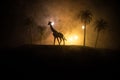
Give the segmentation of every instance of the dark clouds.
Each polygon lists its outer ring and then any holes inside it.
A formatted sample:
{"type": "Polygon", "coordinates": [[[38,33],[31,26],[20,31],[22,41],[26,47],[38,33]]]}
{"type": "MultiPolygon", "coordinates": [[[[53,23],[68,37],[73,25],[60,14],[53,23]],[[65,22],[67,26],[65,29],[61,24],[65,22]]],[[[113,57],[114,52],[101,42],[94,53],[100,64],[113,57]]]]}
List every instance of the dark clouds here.
{"type": "MultiPolygon", "coordinates": [[[[33,38],[37,41],[38,43],[41,38],[40,34],[36,34],[39,33],[38,26],[44,26],[45,30],[44,39],[46,39],[45,41],[51,39],[48,34],[50,34],[50,31],[46,28],[48,27],[47,22],[49,20],[54,20],[56,24],[56,28],[64,33],[66,33],[65,29],[66,30],[69,32],[74,32],[74,29],[79,29],[80,23],[79,25],[79,20],[76,19],[76,17],[80,10],[85,9],[90,9],[92,12],[94,16],[93,19],[95,20],[96,18],[103,17],[107,20],[110,26],[111,27],[107,30],[109,31],[107,35],[109,35],[108,46],[106,47],[112,47],[112,45],[119,47],[118,41],[119,41],[118,35],[119,33],[119,13],[118,2],[115,0],[10,0],[6,1],[3,1],[1,4],[1,28],[0,30],[2,38],[1,44],[5,45],[6,44],[14,45],[13,44],[14,41],[14,44],[23,44],[29,41],[29,37],[28,39],[29,33],[27,33],[27,31],[29,28],[30,27],[26,27],[25,23],[27,18],[33,18],[34,23],[35,21],[34,30],[34,36],[37,36],[33,38]],[[109,43],[112,42],[111,46],[109,43]],[[114,41],[113,39],[114,36],[114,41]],[[117,36],[115,36],[116,34],[117,36]]],[[[90,44],[87,45],[94,45],[94,39],[91,39],[87,41],[92,43],[90,44]]],[[[94,33],[89,32],[92,31],[92,28],[89,29],[91,30],[87,32],[93,34],[95,33],[93,32],[94,33]]],[[[48,41],[50,42],[52,40],[48,41]]],[[[44,41],[42,42],[44,43],[44,41]]],[[[92,26],[92,23],[91,24],[92,26]]],[[[81,30],[80,31],[81,33],[81,30]]],[[[103,42],[104,44],[104,41],[103,42]]]]}

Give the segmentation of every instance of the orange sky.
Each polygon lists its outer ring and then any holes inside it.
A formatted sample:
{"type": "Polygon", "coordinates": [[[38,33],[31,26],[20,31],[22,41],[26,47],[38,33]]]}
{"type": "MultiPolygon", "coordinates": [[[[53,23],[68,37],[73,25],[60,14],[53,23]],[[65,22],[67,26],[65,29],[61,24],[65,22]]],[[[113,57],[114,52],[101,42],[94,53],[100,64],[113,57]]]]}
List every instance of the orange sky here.
{"type": "MultiPolygon", "coordinates": [[[[30,25],[25,26],[26,18],[33,18],[34,26],[32,29],[32,38],[33,43],[38,44],[53,44],[53,37],[50,29],[48,25],[47,25],[49,20],[51,20],[55,22],[55,26],[54,24],[55,29],[63,33],[67,39],[71,40],[72,37],[77,36],[78,36],[78,40],[74,40],[72,44],[71,42],[70,44],[81,45],[83,44],[83,33],[82,26],[83,24],[77,18],[78,13],[82,10],[85,9],[89,9],[93,14],[93,21],[89,24],[91,25],[87,25],[87,29],[86,44],[87,46],[94,47],[96,36],[96,32],[94,31],[94,27],[93,23],[96,19],[103,18],[108,22],[109,26],[105,31],[101,33],[99,39],[98,43],[98,47],[103,48],[113,48],[119,47],[118,42],[119,44],[120,39],[116,36],[118,36],[120,35],[116,32],[119,32],[119,20],[115,20],[120,16],[116,16],[114,15],[119,15],[119,12],[117,11],[118,7],[116,4],[115,0],[16,0],[12,0],[15,2],[11,2],[11,1],[6,4],[6,1],[5,3],[6,5],[2,5],[5,9],[2,11],[4,15],[2,17],[3,23],[5,23],[1,29],[1,35],[3,35],[4,36],[3,41],[5,41],[0,43],[4,44],[2,45],[10,43],[10,45],[14,45],[25,44],[30,43],[30,37],[31,35],[29,31],[30,27],[30,25]],[[44,33],[45,34],[39,34],[41,33],[39,30],[40,27],[45,28],[43,29],[44,33]],[[7,6],[8,3],[8,6],[9,7],[5,8],[7,6]],[[39,25],[39,29],[38,27],[39,25]]],[[[69,44],[69,42],[66,42],[66,44],[69,44]]]]}

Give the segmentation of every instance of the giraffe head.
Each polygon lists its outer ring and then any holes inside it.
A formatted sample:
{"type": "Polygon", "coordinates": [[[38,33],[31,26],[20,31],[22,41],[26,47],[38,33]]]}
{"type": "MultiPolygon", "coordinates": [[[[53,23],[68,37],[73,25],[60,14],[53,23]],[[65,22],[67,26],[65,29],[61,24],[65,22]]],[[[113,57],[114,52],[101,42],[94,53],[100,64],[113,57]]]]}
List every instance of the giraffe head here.
{"type": "Polygon", "coordinates": [[[52,25],[52,22],[50,21],[49,20],[48,25],[52,25]]]}
{"type": "Polygon", "coordinates": [[[53,27],[54,23],[54,22],[49,21],[48,24],[48,25],[52,25],[53,27]]]}

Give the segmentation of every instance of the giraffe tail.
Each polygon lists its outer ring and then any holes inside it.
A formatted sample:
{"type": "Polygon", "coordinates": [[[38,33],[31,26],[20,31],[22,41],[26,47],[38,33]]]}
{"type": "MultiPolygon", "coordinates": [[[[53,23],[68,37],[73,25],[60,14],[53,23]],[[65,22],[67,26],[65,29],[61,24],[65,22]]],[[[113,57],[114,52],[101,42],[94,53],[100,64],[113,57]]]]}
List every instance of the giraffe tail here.
{"type": "Polygon", "coordinates": [[[67,40],[64,36],[63,39],[67,41],[67,40]]]}

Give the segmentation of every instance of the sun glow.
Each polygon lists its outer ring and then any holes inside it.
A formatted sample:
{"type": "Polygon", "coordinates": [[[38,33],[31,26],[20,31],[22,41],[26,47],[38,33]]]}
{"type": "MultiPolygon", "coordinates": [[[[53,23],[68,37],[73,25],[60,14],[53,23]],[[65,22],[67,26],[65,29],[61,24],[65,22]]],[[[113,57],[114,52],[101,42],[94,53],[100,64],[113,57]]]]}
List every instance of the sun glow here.
{"type": "Polygon", "coordinates": [[[82,29],[85,29],[85,26],[83,24],[82,29]]]}
{"type": "Polygon", "coordinates": [[[66,36],[67,39],[66,44],[69,45],[79,45],[79,39],[78,35],[74,34],[66,36]]]}
{"type": "Polygon", "coordinates": [[[54,22],[52,22],[51,25],[54,25],[54,22]]]}

